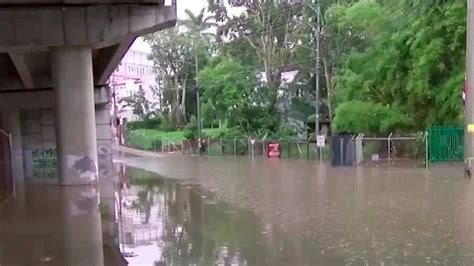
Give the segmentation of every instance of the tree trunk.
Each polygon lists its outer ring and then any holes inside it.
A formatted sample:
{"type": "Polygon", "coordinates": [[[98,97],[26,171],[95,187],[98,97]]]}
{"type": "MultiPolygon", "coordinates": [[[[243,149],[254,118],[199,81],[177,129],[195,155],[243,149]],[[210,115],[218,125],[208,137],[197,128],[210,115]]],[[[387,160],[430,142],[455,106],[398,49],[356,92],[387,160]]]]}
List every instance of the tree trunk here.
{"type": "Polygon", "coordinates": [[[186,123],[186,89],[187,77],[185,77],[184,82],[182,88],[181,104],[180,109],[182,116],[184,120],[184,123],[186,123]]]}

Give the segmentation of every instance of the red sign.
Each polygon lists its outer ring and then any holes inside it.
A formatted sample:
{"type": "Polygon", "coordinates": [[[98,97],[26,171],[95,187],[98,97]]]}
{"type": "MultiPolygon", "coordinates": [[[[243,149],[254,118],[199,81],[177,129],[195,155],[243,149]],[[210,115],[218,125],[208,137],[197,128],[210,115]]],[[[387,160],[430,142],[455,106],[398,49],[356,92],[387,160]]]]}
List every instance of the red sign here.
{"type": "Polygon", "coordinates": [[[275,143],[268,143],[268,145],[267,154],[269,158],[280,158],[281,156],[281,144],[279,143],[273,142],[275,143]]]}

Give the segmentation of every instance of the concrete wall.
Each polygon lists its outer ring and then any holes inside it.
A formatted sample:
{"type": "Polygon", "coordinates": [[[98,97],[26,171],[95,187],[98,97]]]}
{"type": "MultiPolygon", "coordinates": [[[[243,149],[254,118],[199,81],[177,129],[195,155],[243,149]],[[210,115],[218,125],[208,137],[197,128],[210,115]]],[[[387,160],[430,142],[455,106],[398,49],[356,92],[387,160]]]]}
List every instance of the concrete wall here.
{"type": "MultiPolygon", "coordinates": [[[[37,109],[20,109],[20,119],[23,144],[23,149],[56,149],[55,118],[54,109],[50,108],[39,108],[37,109]]],[[[111,140],[110,113],[108,106],[96,106],[96,123],[97,141],[99,146],[104,146],[108,149],[111,140]]]]}
{"type": "MultiPolygon", "coordinates": [[[[46,179],[50,176],[56,177],[57,173],[57,169],[41,169],[40,173],[34,171],[33,166],[33,161],[34,153],[43,153],[48,156],[56,153],[56,132],[55,128],[54,97],[53,91],[38,91],[34,92],[0,94],[0,110],[17,110],[19,114],[19,122],[21,130],[21,139],[23,155],[23,163],[25,170],[24,174],[27,180],[33,178],[33,176],[44,175],[46,179]]],[[[95,88],[95,114],[99,171],[100,178],[106,178],[112,176],[113,172],[112,157],[111,149],[112,145],[111,119],[108,101],[109,96],[107,87],[95,88]]],[[[6,114],[11,112],[2,112],[6,114]]]]}
{"type": "MultiPolygon", "coordinates": [[[[56,145],[55,118],[54,109],[50,108],[40,108],[36,109],[20,109],[20,118],[23,149],[23,153],[25,172],[25,177],[30,180],[36,175],[41,175],[34,171],[34,161],[38,153],[41,154],[56,154],[56,145]]],[[[96,123],[97,143],[99,170],[99,176],[103,178],[112,174],[112,154],[111,150],[112,146],[112,140],[110,111],[108,105],[96,105],[96,123]]],[[[48,175],[56,176],[55,170],[45,171],[43,179],[49,179],[48,175]]]]}

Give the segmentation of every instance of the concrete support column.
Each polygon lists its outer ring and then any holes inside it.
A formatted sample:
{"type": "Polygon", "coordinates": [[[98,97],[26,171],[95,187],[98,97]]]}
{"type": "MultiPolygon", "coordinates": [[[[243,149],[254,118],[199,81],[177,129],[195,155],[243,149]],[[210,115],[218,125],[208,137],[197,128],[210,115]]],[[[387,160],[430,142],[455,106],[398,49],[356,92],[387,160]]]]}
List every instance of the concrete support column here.
{"type": "Polygon", "coordinates": [[[21,126],[19,110],[16,108],[4,108],[2,111],[3,120],[3,124],[6,131],[12,134],[12,148],[13,170],[13,174],[15,178],[15,182],[24,182],[23,161],[23,150],[22,141],[21,126]]]}
{"type": "Polygon", "coordinates": [[[94,183],[98,177],[98,171],[94,97],[92,59],[91,48],[87,47],[61,47],[52,49],[51,53],[53,86],[55,91],[56,99],[56,133],[58,153],[59,181],[63,185],[82,185],[94,183]]]}

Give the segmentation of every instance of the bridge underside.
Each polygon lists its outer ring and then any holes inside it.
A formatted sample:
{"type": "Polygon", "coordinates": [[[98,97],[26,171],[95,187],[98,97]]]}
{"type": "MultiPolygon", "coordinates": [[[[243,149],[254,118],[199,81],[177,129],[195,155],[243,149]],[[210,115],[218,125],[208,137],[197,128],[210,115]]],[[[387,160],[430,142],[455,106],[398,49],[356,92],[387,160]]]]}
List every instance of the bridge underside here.
{"type": "Polygon", "coordinates": [[[57,156],[59,183],[63,185],[77,185],[95,183],[105,160],[111,162],[111,137],[109,103],[110,94],[107,85],[109,77],[135,39],[139,36],[174,26],[176,22],[176,0],[7,0],[0,3],[0,82],[0,127],[12,134],[15,179],[21,180],[32,172],[28,170],[35,160],[34,155],[39,153],[53,151],[57,156]],[[26,165],[27,173],[22,170],[26,165]]]}
{"type": "MultiPolygon", "coordinates": [[[[0,203],[0,245],[5,252],[0,252],[0,265],[44,264],[53,265],[126,265],[116,245],[117,222],[115,218],[115,193],[116,171],[112,162],[112,137],[109,104],[110,94],[107,84],[109,77],[133,42],[138,36],[174,26],[176,21],[176,1],[152,0],[2,0],[0,6],[0,127],[11,134],[11,152],[13,171],[14,197],[0,203]],[[45,182],[69,186],[37,186],[32,182],[20,182],[24,180],[45,182]],[[49,166],[38,169],[35,165],[45,162],[49,166]],[[100,213],[98,205],[99,198],[98,185],[100,186],[100,213]],[[95,186],[72,186],[90,184],[95,186]]],[[[0,141],[0,195],[3,179],[9,177],[2,170],[10,151],[10,146],[0,141]]]]}

